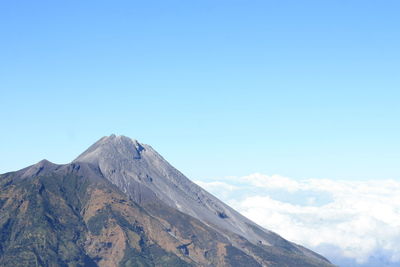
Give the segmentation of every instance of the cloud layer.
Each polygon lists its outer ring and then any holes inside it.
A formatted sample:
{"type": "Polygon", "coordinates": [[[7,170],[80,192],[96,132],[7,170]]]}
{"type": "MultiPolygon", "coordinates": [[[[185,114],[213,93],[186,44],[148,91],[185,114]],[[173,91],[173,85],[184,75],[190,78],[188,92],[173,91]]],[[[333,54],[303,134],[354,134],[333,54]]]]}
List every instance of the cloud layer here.
{"type": "Polygon", "coordinates": [[[270,176],[256,173],[245,177],[229,177],[210,182],[197,181],[198,184],[226,202],[244,215],[266,228],[276,232],[285,238],[303,245],[323,254],[336,264],[347,267],[354,266],[400,266],[400,201],[400,182],[393,180],[343,181],[324,179],[315,179],[297,180],[277,175],[270,176]]]}

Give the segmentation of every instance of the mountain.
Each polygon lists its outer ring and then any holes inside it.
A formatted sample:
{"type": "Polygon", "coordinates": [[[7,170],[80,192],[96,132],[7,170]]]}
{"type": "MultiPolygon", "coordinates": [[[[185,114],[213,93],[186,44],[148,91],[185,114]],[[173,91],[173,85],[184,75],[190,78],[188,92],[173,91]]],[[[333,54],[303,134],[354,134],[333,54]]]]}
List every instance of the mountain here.
{"type": "Polygon", "coordinates": [[[240,214],[194,183],[173,167],[149,145],[142,144],[127,137],[111,135],[100,139],[69,164],[57,165],[45,160],[21,170],[0,175],[0,266],[184,266],[220,266],[333,267],[331,263],[321,256],[303,247],[285,240],[278,235],[259,226],[240,214]]]}

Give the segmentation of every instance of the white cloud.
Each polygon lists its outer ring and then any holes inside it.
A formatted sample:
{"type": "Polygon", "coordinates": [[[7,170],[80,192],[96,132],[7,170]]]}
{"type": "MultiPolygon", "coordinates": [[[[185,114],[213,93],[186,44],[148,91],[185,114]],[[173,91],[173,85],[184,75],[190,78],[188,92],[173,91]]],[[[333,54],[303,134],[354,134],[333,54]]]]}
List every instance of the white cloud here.
{"type": "Polygon", "coordinates": [[[259,174],[254,174],[248,176],[225,179],[211,182],[197,182],[203,187],[219,197],[243,214],[264,227],[274,231],[286,238],[322,253],[333,261],[339,263],[345,260],[354,260],[354,266],[400,266],[400,201],[400,182],[393,180],[341,181],[326,179],[315,179],[297,180],[277,175],[270,176],[259,174]]]}
{"type": "Polygon", "coordinates": [[[294,192],[300,190],[302,185],[296,181],[292,179],[283,176],[277,175],[268,176],[257,173],[251,175],[240,178],[241,181],[247,182],[251,185],[257,187],[275,189],[282,189],[286,190],[290,192],[294,192]]]}

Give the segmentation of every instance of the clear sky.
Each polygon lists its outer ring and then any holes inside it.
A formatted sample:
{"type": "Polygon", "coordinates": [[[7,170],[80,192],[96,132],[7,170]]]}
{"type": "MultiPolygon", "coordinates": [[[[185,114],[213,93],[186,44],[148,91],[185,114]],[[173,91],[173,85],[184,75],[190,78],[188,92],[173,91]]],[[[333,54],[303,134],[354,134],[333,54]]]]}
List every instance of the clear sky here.
{"type": "Polygon", "coordinates": [[[45,158],[56,163],[67,163],[100,137],[113,133],[126,135],[151,145],[175,166],[191,178],[198,180],[232,175],[241,176],[256,172],[285,175],[296,178],[367,179],[400,179],[400,36],[399,1],[226,1],[220,0],[198,1],[0,1],[0,173],[21,168],[45,158]]]}

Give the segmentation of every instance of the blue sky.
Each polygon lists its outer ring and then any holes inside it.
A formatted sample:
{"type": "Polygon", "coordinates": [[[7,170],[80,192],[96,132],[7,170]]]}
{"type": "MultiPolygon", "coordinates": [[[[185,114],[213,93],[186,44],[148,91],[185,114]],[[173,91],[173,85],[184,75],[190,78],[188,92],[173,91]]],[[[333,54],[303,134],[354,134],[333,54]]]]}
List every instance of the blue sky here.
{"type": "Polygon", "coordinates": [[[218,0],[184,1],[97,1],[1,1],[0,10],[0,173],[19,169],[45,158],[56,163],[67,163],[102,136],[114,133],[126,135],[151,145],[183,173],[251,219],[291,240],[324,254],[336,264],[359,267],[398,266],[400,260],[398,191],[400,187],[400,74],[399,1],[320,1],[228,1],[218,0]]]}
{"type": "Polygon", "coordinates": [[[191,178],[199,180],[232,175],[241,176],[256,172],[285,175],[296,178],[367,179],[400,179],[400,106],[400,48],[399,1],[211,1],[3,1],[0,5],[0,114],[1,132],[0,173],[21,168],[45,158],[57,163],[69,162],[99,137],[113,133],[126,135],[151,145],[175,166],[191,178]]]}

